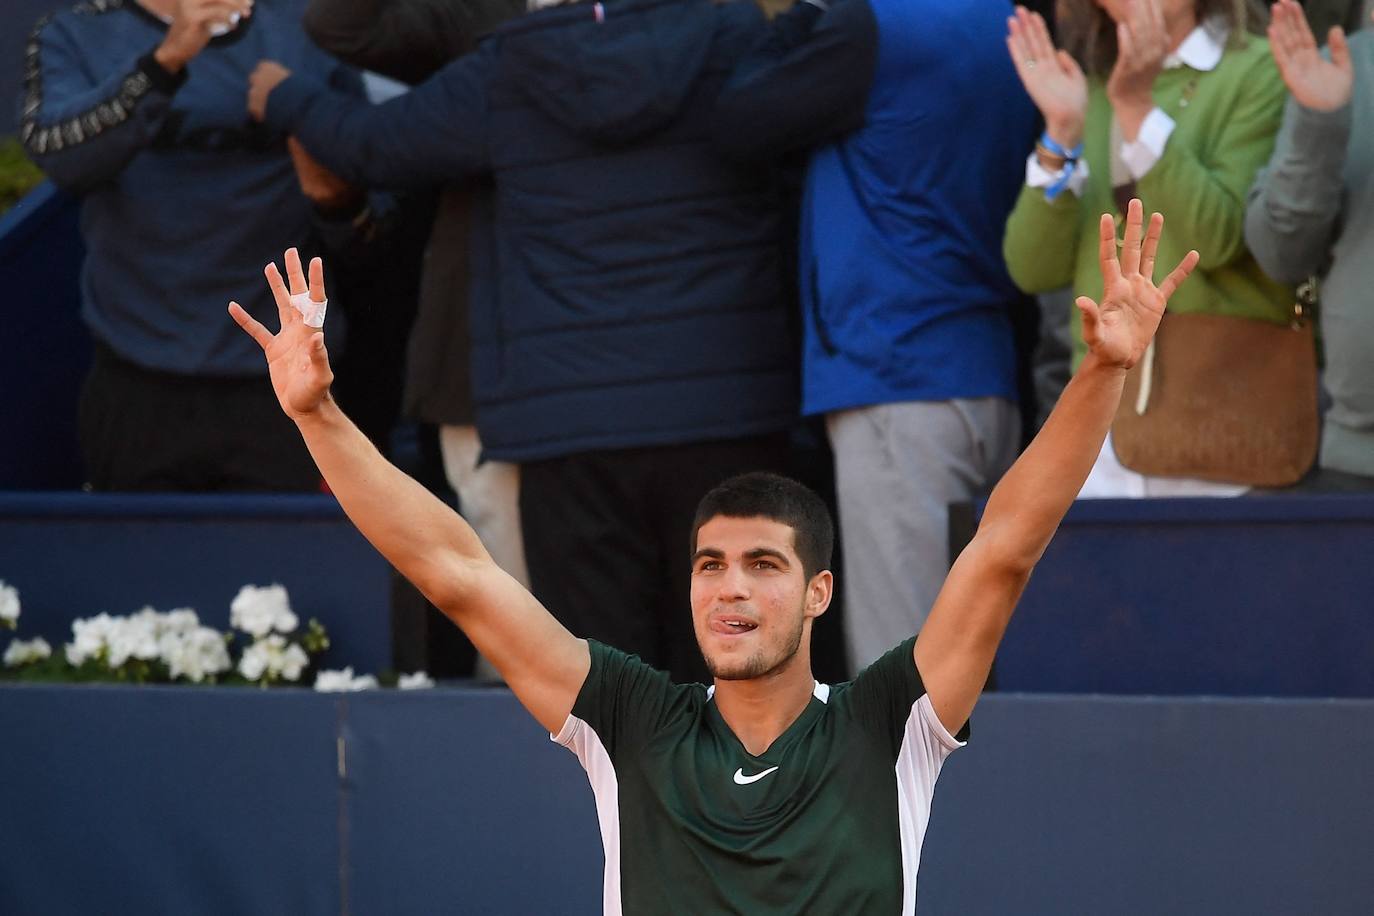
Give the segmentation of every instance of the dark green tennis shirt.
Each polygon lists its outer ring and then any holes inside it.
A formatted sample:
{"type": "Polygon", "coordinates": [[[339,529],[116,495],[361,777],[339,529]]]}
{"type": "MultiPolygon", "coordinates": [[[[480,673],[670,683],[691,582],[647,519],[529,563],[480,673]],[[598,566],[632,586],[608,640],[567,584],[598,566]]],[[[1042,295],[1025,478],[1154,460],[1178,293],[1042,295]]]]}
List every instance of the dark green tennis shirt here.
{"type": "Polygon", "coordinates": [[[914,637],[893,649],[847,684],[815,686],[812,699],[794,723],[759,757],[748,753],[723,720],[707,686],[677,685],[636,658],[590,640],[591,668],[568,720],[554,740],[574,751],[585,769],[594,792],[605,853],[604,906],[605,914],[811,914],[911,914],[915,907],[917,870],[935,782],[943,761],[963,741],[948,734],[935,715],[912,658],[914,637]]]}

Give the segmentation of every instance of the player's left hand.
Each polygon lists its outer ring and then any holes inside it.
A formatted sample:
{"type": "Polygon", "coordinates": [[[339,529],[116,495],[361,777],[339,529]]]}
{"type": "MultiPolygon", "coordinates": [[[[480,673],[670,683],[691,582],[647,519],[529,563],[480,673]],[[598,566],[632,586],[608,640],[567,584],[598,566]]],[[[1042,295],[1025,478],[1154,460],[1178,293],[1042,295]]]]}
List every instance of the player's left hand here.
{"type": "Polygon", "coordinates": [[[280,63],[270,60],[261,60],[250,75],[247,99],[247,106],[250,116],[259,123],[265,119],[267,103],[272,90],[291,75],[291,71],[280,63]]]}
{"type": "Polygon", "coordinates": [[[284,412],[294,420],[300,421],[318,409],[328,398],[333,376],[324,342],[323,329],[309,325],[292,301],[292,296],[308,295],[321,309],[326,301],[322,261],[317,257],[310,262],[308,285],[297,250],[287,249],[284,258],[290,285],[289,290],[274,262],[266,266],[265,275],[278,307],[280,330],[275,335],[253,318],[236,302],[229,303],[229,312],[236,322],[262,347],[267,361],[271,383],[284,412]]]}
{"type": "Polygon", "coordinates": [[[1124,240],[1118,257],[1115,225],[1111,214],[1104,214],[1100,223],[1100,256],[1105,289],[1100,305],[1087,296],[1079,297],[1076,302],[1082,318],[1084,339],[1091,353],[1104,365],[1128,370],[1140,359],[1155,334],[1169,298],[1194,269],[1199,259],[1198,251],[1190,251],[1159,286],[1153,282],[1156,253],[1164,222],[1163,214],[1153,213],[1147,230],[1143,232],[1143,207],[1137,198],[1129,203],[1124,240]]]}

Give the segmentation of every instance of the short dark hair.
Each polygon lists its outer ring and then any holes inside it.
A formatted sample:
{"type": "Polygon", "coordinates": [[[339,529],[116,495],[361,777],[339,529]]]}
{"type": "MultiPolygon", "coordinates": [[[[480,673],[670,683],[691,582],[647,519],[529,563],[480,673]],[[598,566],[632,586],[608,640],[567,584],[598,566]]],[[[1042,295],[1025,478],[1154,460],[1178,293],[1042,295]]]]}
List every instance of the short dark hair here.
{"type": "Polygon", "coordinates": [[[804,575],[809,579],[817,573],[830,567],[834,542],[834,528],[830,512],[818,495],[803,484],[784,476],[765,472],[750,472],[729,478],[708,492],[699,503],[693,523],[692,542],[695,551],[700,528],[714,517],[740,518],[761,517],[787,525],[793,529],[795,550],[802,563],[804,575]]]}

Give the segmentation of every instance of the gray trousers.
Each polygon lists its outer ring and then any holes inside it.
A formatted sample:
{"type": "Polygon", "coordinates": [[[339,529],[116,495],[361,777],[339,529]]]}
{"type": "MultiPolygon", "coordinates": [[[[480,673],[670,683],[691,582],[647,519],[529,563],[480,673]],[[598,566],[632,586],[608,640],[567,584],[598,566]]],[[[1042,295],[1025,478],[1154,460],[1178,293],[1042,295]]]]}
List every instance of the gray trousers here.
{"type": "Polygon", "coordinates": [[[1001,397],[933,402],[903,402],[852,409],[827,415],[827,426],[835,461],[840,536],[843,551],[846,636],[851,673],[855,673],[919,629],[931,608],[949,570],[948,505],[986,494],[1015,458],[1020,436],[1020,419],[1015,405],[1001,397]]]}

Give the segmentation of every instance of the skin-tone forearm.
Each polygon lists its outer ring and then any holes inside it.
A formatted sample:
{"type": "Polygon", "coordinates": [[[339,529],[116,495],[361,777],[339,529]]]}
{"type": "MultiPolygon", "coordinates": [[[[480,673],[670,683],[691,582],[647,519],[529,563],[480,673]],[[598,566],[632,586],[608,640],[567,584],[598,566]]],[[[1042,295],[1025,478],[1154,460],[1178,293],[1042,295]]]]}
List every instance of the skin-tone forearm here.
{"type": "Polygon", "coordinates": [[[1004,562],[1013,570],[1028,572],[1037,563],[1095,463],[1120,402],[1126,371],[1122,366],[1106,366],[1090,352],[1066,388],[1039,434],[994,489],[987,503],[979,529],[1003,555],[1004,562]]]}
{"type": "Polygon", "coordinates": [[[465,579],[463,565],[491,563],[490,557],[471,527],[445,504],[385,459],[355,425],[344,414],[332,398],[327,396],[317,409],[295,420],[316,464],[348,517],[370,543],[438,607],[457,610],[464,605],[460,595],[449,594],[465,579]]]}
{"type": "Polygon", "coordinates": [[[263,348],[273,389],[286,415],[296,423],[316,463],[346,513],[364,536],[443,613],[461,627],[478,650],[497,668],[519,700],[545,728],[555,733],[567,718],[591,664],[587,643],[571,635],[528,591],[495,564],[469,524],[397,468],[391,465],[341,411],[328,391],[333,379],[322,329],[308,325],[292,303],[293,295],[307,295],[315,303],[326,302],[321,260],[313,259],[308,283],[295,249],[286,252],[290,291],[274,263],[264,270],[278,308],[281,330],[274,334],[236,303],[229,303],[230,316],[263,348]]]}
{"type": "Polygon", "coordinates": [[[1119,258],[1113,219],[1105,214],[1099,225],[1099,248],[1104,277],[1104,294],[1100,305],[1083,296],[1077,300],[1089,353],[1037,437],[993,490],[975,538],[957,559],[916,642],[914,658],[939,719],[954,732],[967,720],[987,679],[997,648],[1032,572],[1095,463],[1119,405],[1127,371],[1141,358],[1156,330],[1168,298],[1196,265],[1198,257],[1194,250],[1157,288],[1152,281],[1163,220],[1157,213],[1144,233],[1140,201],[1131,201],[1119,258]]]}

